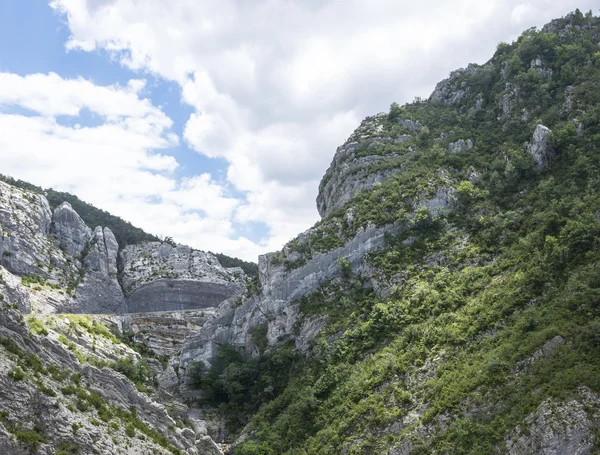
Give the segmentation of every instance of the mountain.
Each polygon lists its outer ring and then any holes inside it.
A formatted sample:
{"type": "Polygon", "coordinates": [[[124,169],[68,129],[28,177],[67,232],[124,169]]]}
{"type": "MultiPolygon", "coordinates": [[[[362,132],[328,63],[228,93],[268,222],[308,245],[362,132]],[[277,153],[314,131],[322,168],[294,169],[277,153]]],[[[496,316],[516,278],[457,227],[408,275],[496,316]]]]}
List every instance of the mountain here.
{"type": "Polygon", "coordinates": [[[317,205],[322,220],[278,251],[259,257],[257,277],[248,281],[241,270],[227,268],[212,254],[150,239],[121,246],[110,227],[89,226],[68,202],[52,208],[40,190],[0,182],[0,306],[0,450],[4,453],[142,453],[219,454],[213,440],[231,440],[228,453],[238,455],[429,454],[592,455],[600,450],[600,18],[576,11],[537,30],[527,30],[512,44],[501,43],[489,62],[457,70],[438,84],[430,97],[366,118],[336,153],[320,184],[317,205]],[[72,315],[64,311],[101,312],[110,314],[72,315]]]}
{"type": "Polygon", "coordinates": [[[390,111],[367,118],[338,150],[320,185],[317,205],[323,220],[276,252],[259,258],[259,280],[242,300],[224,301],[213,318],[186,339],[179,357],[171,360],[179,375],[178,387],[199,388],[198,405],[219,410],[236,442],[230,452],[237,454],[491,454],[599,453],[600,447],[600,172],[600,18],[577,11],[538,30],[527,30],[512,44],[501,43],[490,62],[457,70],[437,85],[430,98],[404,105],[392,104],[390,111]]]}
{"type": "MultiPolygon", "coordinates": [[[[120,248],[144,242],[155,242],[160,240],[157,236],[150,234],[122,219],[81,200],[76,196],[66,192],[59,192],[52,189],[44,189],[30,183],[0,174],[0,180],[12,186],[45,196],[52,211],[66,201],[88,226],[104,226],[109,228],[114,235],[120,248]]],[[[257,264],[218,253],[213,253],[224,267],[240,267],[249,277],[257,274],[257,264]]]]}

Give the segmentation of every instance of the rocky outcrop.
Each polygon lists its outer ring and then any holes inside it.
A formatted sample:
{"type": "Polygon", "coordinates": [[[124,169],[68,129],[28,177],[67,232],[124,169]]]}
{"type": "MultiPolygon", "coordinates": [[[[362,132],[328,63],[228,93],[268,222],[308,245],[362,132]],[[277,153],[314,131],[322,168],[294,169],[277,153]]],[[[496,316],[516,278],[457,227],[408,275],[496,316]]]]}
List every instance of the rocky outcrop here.
{"type": "MultiPolygon", "coordinates": [[[[408,134],[402,134],[396,137],[364,137],[369,135],[368,130],[376,133],[384,117],[376,116],[366,119],[345,144],[338,148],[331,164],[320,183],[317,204],[318,211],[322,218],[326,218],[335,210],[342,207],[347,203],[359,192],[371,189],[378,184],[386,180],[395,173],[400,171],[401,165],[398,161],[399,157],[412,153],[414,149],[412,145],[412,136],[408,134]],[[383,151],[388,144],[395,145],[404,144],[405,153],[387,153],[383,151]]],[[[405,128],[407,132],[414,132],[421,128],[420,123],[407,119],[402,119],[397,122],[405,128]]]]}
{"type": "Polygon", "coordinates": [[[453,154],[454,154],[469,150],[473,148],[473,142],[470,138],[465,141],[464,139],[460,139],[460,140],[453,142],[451,142],[448,146],[448,153],[453,154]]]}
{"type": "Polygon", "coordinates": [[[467,95],[468,85],[463,79],[463,75],[471,75],[476,73],[480,67],[475,64],[469,64],[467,68],[463,68],[453,71],[448,78],[441,81],[437,84],[429,99],[432,102],[437,104],[452,105],[456,104],[462,100],[467,95]]]}
{"type": "Polygon", "coordinates": [[[498,118],[499,120],[504,121],[508,119],[511,115],[514,110],[519,99],[519,88],[510,83],[507,82],[503,93],[501,97],[499,102],[499,106],[501,114],[498,118]]]}
{"type": "Polygon", "coordinates": [[[88,247],[89,251],[83,260],[85,274],[82,282],[76,291],[76,302],[73,306],[73,313],[121,313],[125,311],[125,299],[117,275],[117,266],[118,244],[114,235],[108,228],[96,227],[92,239],[88,247]]]}
{"type": "Polygon", "coordinates": [[[48,202],[44,196],[17,188],[0,181],[0,264],[16,274],[42,276],[58,282],[69,270],[65,271],[66,258],[64,254],[49,238],[52,215],[48,202]]]}
{"type": "Polygon", "coordinates": [[[128,247],[123,251],[124,269],[123,282],[128,295],[127,300],[119,281],[118,262],[119,246],[115,237],[109,228],[97,227],[92,231],[67,202],[63,203],[52,213],[47,200],[43,195],[0,182],[0,264],[19,276],[26,276],[35,291],[30,310],[39,313],[115,313],[201,309],[215,307],[224,300],[241,292],[245,285],[246,276],[240,268],[223,268],[215,256],[183,246],[173,246],[167,243],[154,242],[128,247]]]}
{"type": "Polygon", "coordinates": [[[0,223],[3,227],[0,242],[1,264],[11,272],[27,278],[39,295],[31,310],[42,313],[59,312],[91,313],[112,312],[123,312],[125,308],[124,297],[117,279],[117,258],[118,244],[110,229],[98,227],[93,233],[68,203],[64,203],[52,213],[47,200],[43,195],[28,191],[0,182],[0,223]]]}
{"type": "Polygon", "coordinates": [[[134,341],[142,343],[150,350],[159,356],[173,356],[178,352],[189,333],[202,327],[212,318],[216,310],[214,307],[209,309],[171,312],[146,313],[128,314],[106,317],[109,322],[116,323],[120,332],[128,332],[134,335],[134,341]]]}
{"type": "Polygon", "coordinates": [[[60,245],[64,252],[69,256],[75,258],[80,256],[92,238],[92,234],[90,229],[76,212],[72,208],[69,203],[65,202],[56,208],[52,216],[52,230],[60,245]]]}
{"type": "Polygon", "coordinates": [[[530,68],[536,70],[544,80],[548,81],[548,80],[552,79],[553,71],[552,69],[547,67],[540,56],[538,56],[532,60],[530,64],[530,68]]]}
{"type": "Polygon", "coordinates": [[[580,388],[580,398],[565,402],[549,399],[540,404],[537,410],[528,417],[522,426],[518,427],[507,439],[506,444],[509,455],[560,455],[564,454],[577,455],[590,455],[595,453],[595,437],[594,432],[597,425],[600,408],[600,400],[597,395],[586,388],[580,388]]]}
{"type": "Polygon", "coordinates": [[[535,167],[538,169],[543,169],[549,166],[550,163],[554,157],[554,150],[551,144],[551,139],[552,131],[543,125],[537,125],[533,135],[532,141],[528,146],[528,150],[533,159],[535,167]]]}
{"type": "MultiPolygon", "coordinates": [[[[205,326],[198,330],[192,331],[182,346],[178,369],[184,373],[179,378],[185,383],[185,372],[190,362],[201,361],[209,364],[219,344],[230,343],[244,348],[247,353],[257,351],[251,328],[266,324],[268,342],[272,345],[292,335],[300,315],[297,300],[316,290],[321,284],[341,277],[340,258],[346,260],[350,268],[356,276],[370,277],[371,269],[365,264],[364,259],[367,254],[384,246],[386,234],[398,233],[402,225],[392,225],[381,227],[370,225],[365,229],[360,229],[356,235],[343,246],[325,253],[316,253],[305,265],[289,271],[284,265],[275,261],[276,254],[268,254],[259,257],[259,275],[261,292],[241,301],[237,298],[229,299],[219,306],[215,315],[205,326]]],[[[322,321],[309,319],[303,322],[299,332],[294,335],[296,346],[302,351],[306,350],[309,343],[323,327],[322,321]]]]}
{"type": "Polygon", "coordinates": [[[189,310],[216,307],[223,301],[242,292],[245,286],[245,274],[240,268],[223,268],[214,255],[182,246],[173,246],[167,243],[151,242],[126,247],[121,254],[124,269],[123,276],[123,284],[128,300],[128,312],[135,313],[143,312],[189,310]]]}

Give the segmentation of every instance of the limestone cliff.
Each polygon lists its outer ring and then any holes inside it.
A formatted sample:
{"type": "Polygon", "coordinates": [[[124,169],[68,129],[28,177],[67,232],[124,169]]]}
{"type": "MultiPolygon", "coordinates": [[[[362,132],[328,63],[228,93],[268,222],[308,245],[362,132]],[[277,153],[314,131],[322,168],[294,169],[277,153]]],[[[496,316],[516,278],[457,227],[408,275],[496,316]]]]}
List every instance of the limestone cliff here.
{"type": "Polygon", "coordinates": [[[120,248],[114,235],[109,228],[99,226],[92,230],[66,201],[52,212],[47,200],[42,194],[18,188],[0,181],[0,254],[1,264],[24,280],[36,295],[31,310],[40,313],[117,313],[201,309],[214,307],[224,300],[241,292],[245,285],[246,276],[240,268],[224,268],[212,254],[197,251],[185,246],[172,246],[166,243],[152,242],[128,246],[119,254],[120,248]],[[121,278],[118,268],[119,259],[123,262],[123,273],[121,278]]]}
{"type": "Polygon", "coordinates": [[[133,313],[159,311],[191,310],[215,307],[227,298],[240,294],[245,286],[245,273],[239,268],[223,268],[214,255],[195,250],[183,245],[174,246],[167,243],[150,242],[127,246],[121,253],[123,265],[123,283],[128,302],[128,311],[133,313]]]}

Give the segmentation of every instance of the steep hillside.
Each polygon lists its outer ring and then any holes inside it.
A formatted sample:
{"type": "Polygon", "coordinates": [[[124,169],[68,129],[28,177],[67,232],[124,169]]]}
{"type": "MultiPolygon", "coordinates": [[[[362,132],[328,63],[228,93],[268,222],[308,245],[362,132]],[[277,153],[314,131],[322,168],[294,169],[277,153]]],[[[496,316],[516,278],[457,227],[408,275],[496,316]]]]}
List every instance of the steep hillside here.
{"type": "Polygon", "coordinates": [[[221,452],[208,436],[202,422],[189,415],[183,423],[184,405],[180,405],[178,413],[168,408],[158,402],[156,376],[162,372],[161,362],[151,358],[145,359],[110,332],[101,318],[70,315],[54,315],[39,319],[33,315],[23,316],[33,304],[34,294],[15,276],[0,266],[0,453],[13,455],[40,454],[162,454],[217,455],[221,452]]]}
{"type": "Polygon", "coordinates": [[[388,113],[367,118],[338,151],[322,181],[317,204],[323,220],[285,246],[282,251],[259,258],[259,278],[243,297],[224,301],[211,321],[188,337],[179,356],[170,362],[170,378],[177,372],[181,388],[201,388],[200,406],[218,408],[234,436],[241,435],[231,450],[234,454],[494,454],[591,454],[600,452],[600,18],[577,11],[538,30],[528,30],[513,44],[500,44],[491,61],[456,71],[438,85],[430,98],[402,106],[393,103],[388,113]]]}

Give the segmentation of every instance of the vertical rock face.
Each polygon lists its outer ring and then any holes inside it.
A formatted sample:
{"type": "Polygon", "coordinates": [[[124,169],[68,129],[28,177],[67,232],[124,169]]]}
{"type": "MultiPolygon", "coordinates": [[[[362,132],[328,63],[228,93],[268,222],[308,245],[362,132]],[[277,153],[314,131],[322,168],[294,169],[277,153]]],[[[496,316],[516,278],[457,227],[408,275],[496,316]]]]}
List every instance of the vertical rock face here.
{"type": "Polygon", "coordinates": [[[90,272],[116,279],[117,275],[117,266],[118,244],[114,235],[111,230],[107,228],[97,227],[94,232],[89,252],[84,259],[84,263],[90,272]]]}
{"type": "Polygon", "coordinates": [[[70,312],[83,313],[124,312],[125,300],[117,279],[117,266],[118,244],[112,232],[107,228],[98,227],[93,233],[68,203],[64,203],[52,213],[47,200],[43,195],[28,191],[0,182],[0,254],[1,264],[14,274],[31,277],[37,284],[39,298],[33,297],[34,306],[32,310],[38,312],[70,312]],[[65,294],[64,289],[72,289],[73,295],[65,294]],[[62,293],[50,287],[62,288],[62,293]]]}
{"type": "Polygon", "coordinates": [[[87,247],[89,251],[83,260],[85,274],[82,282],[76,291],[77,295],[76,303],[73,307],[73,313],[123,313],[126,309],[124,296],[117,278],[117,266],[118,244],[114,235],[108,228],[96,227],[92,239],[87,247]]]}
{"type": "Polygon", "coordinates": [[[48,238],[52,218],[52,214],[46,198],[41,195],[14,187],[0,181],[0,264],[12,271],[19,274],[36,275],[58,278],[56,274],[52,275],[48,269],[48,265],[60,266],[66,261],[61,251],[52,244],[48,238]]]}
{"type": "Polygon", "coordinates": [[[128,303],[119,280],[118,262],[119,246],[110,228],[98,226],[92,231],[68,203],[63,203],[52,213],[47,200],[43,195],[0,182],[0,264],[16,275],[27,275],[36,285],[38,295],[34,296],[32,311],[43,313],[62,312],[85,313],[115,313],[202,309],[215,307],[226,299],[239,294],[245,288],[246,276],[240,268],[223,268],[215,256],[183,246],[173,246],[167,243],[154,242],[128,247],[123,251],[125,273],[123,279],[129,298],[128,303]]]}
{"type": "Polygon", "coordinates": [[[533,138],[532,142],[529,146],[528,149],[534,161],[535,167],[539,169],[547,168],[554,157],[554,151],[550,142],[552,131],[548,128],[540,124],[536,128],[533,134],[533,138]]]}
{"type": "Polygon", "coordinates": [[[244,288],[246,276],[240,268],[223,268],[217,258],[211,254],[196,250],[186,246],[173,246],[167,243],[150,242],[142,244],[126,246],[121,255],[123,266],[123,286],[127,293],[128,311],[132,313],[162,311],[192,310],[215,307],[228,298],[240,294],[244,288]]]}
{"type": "Polygon", "coordinates": [[[72,257],[76,257],[80,256],[92,237],[90,228],[85,223],[78,214],[74,211],[69,203],[65,202],[54,211],[52,218],[52,230],[61,247],[66,254],[72,257]]]}

